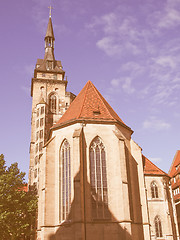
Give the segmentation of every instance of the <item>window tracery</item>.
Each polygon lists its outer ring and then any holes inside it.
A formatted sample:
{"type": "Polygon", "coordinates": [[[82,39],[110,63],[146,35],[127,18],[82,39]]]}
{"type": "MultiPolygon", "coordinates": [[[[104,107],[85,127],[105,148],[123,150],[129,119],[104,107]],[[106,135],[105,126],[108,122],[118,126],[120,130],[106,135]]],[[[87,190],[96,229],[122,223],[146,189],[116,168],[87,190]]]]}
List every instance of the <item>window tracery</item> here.
{"type": "Polygon", "coordinates": [[[155,229],[156,237],[163,237],[162,232],[162,228],[161,221],[159,216],[156,216],[154,220],[155,225],[155,229]]]}
{"type": "Polygon", "coordinates": [[[60,221],[62,221],[66,219],[67,218],[70,211],[71,203],[71,164],[70,149],[70,145],[67,140],[64,140],[64,141],[61,147],[60,154],[60,195],[60,221]]]}
{"type": "Polygon", "coordinates": [[[158,187],[156,182],[154,180],[151,184],[151,197],[154,198],[158,198],[159,196],[158,191],[158,187]]]}
{"type": "Polygon", "coordinates": [[[108,205],[108,196],[107,179],[106,158],[105,146],[99,137],[96,137],[93,141],[90,146],[89,152],[90,166],[90,182],[91,186],[92,206],[92,215],[93,219],[104,219],[109,218],[108,205]]]}

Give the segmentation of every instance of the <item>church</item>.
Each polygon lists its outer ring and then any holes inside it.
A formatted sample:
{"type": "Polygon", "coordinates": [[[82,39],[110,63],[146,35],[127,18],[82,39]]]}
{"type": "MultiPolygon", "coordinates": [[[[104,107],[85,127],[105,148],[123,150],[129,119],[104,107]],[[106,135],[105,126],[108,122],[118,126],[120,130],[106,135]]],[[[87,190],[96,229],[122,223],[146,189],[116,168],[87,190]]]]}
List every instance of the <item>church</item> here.
{"type": "Polygon", "coordinates": [[[173,201],[169,175],[164,172],[156,166],[142,154],[142,149],[131,137],[133,133],[132,129],[124,123],[104,98],[91,81],[88,81],[77,96],[66,90],[68,82],[61,61],[56,60],[54,54],[54,35],[52,21],[50,13],[45,40],[45,52],[44,59],[37,59],[31,84],[32,109],[29,178],[29,186],[35,184],[38,191],[38,206],[36,239],[41,240],[159,240],[175,240],[179,239],[175,206],[173,201]]]}

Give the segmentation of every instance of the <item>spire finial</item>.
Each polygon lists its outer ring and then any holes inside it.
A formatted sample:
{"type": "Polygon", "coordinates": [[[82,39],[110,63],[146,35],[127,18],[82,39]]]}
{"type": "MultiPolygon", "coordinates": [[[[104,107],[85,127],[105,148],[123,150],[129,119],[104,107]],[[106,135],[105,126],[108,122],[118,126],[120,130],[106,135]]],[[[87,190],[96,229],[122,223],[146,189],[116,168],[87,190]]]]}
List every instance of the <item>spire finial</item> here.
{"type": "Polygon", "coordinates": [[[53,7],[51,5],[47,8],[51,9],[49,11],[49,18],[51,18],[52,11],[53,7]]]}

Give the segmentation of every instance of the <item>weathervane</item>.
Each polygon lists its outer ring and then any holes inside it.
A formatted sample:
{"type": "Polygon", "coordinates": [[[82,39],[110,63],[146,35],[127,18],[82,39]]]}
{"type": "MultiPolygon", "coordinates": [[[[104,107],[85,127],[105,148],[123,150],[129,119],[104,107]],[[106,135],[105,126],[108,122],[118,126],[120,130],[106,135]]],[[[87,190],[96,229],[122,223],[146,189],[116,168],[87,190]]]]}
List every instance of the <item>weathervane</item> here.
{"type": "Polygon", "coordinates": [[[51,9],[49,11],[49,18],[51,18],[51,15],[53,7],[50,5],[51,6],[47,8],[51,9]]]}

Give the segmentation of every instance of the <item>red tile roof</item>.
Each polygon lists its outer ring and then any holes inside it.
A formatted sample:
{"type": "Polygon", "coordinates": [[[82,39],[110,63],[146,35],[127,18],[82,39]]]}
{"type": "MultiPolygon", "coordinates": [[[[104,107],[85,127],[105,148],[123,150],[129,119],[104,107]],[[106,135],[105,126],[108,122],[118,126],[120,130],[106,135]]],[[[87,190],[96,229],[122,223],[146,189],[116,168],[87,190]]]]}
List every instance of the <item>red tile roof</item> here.
{"type": "Polygon", "coordinates": [[[18,190],[21,191],[28,192],[28,184],[24,184],[24,186],[23,186],[18,190]]]}
{"type": "Polygon", "coordinates": [[[143,157],[144,173],[146,175],[165,175],[169,177],[169,175],[163,171],[154,164],[147,158],[144,156],[143,157]]]}
{"type": "Polygon", "coordinates": [[[125,124],[112,108],[107,102],[96,88],[92,83],[91,81],[88,81],[84,87],[72,103],[68,109],[60,119],[52,128],[55,128],[63,124],[65,124],[71,122],[75,120],[90,120],[103,121],[118,122],[122,124],[127,127],[125,124]]]}
{"type": "Polygon", "coordinates": [[[180,163],[180,150],[177,150],[177,151],[174,158],[169,171],[169,175],[172,177],[174,177],[174,176],[178,174],[176,173],[180,173],[180,166],[177,170],[176,168],[180,163]]]}

